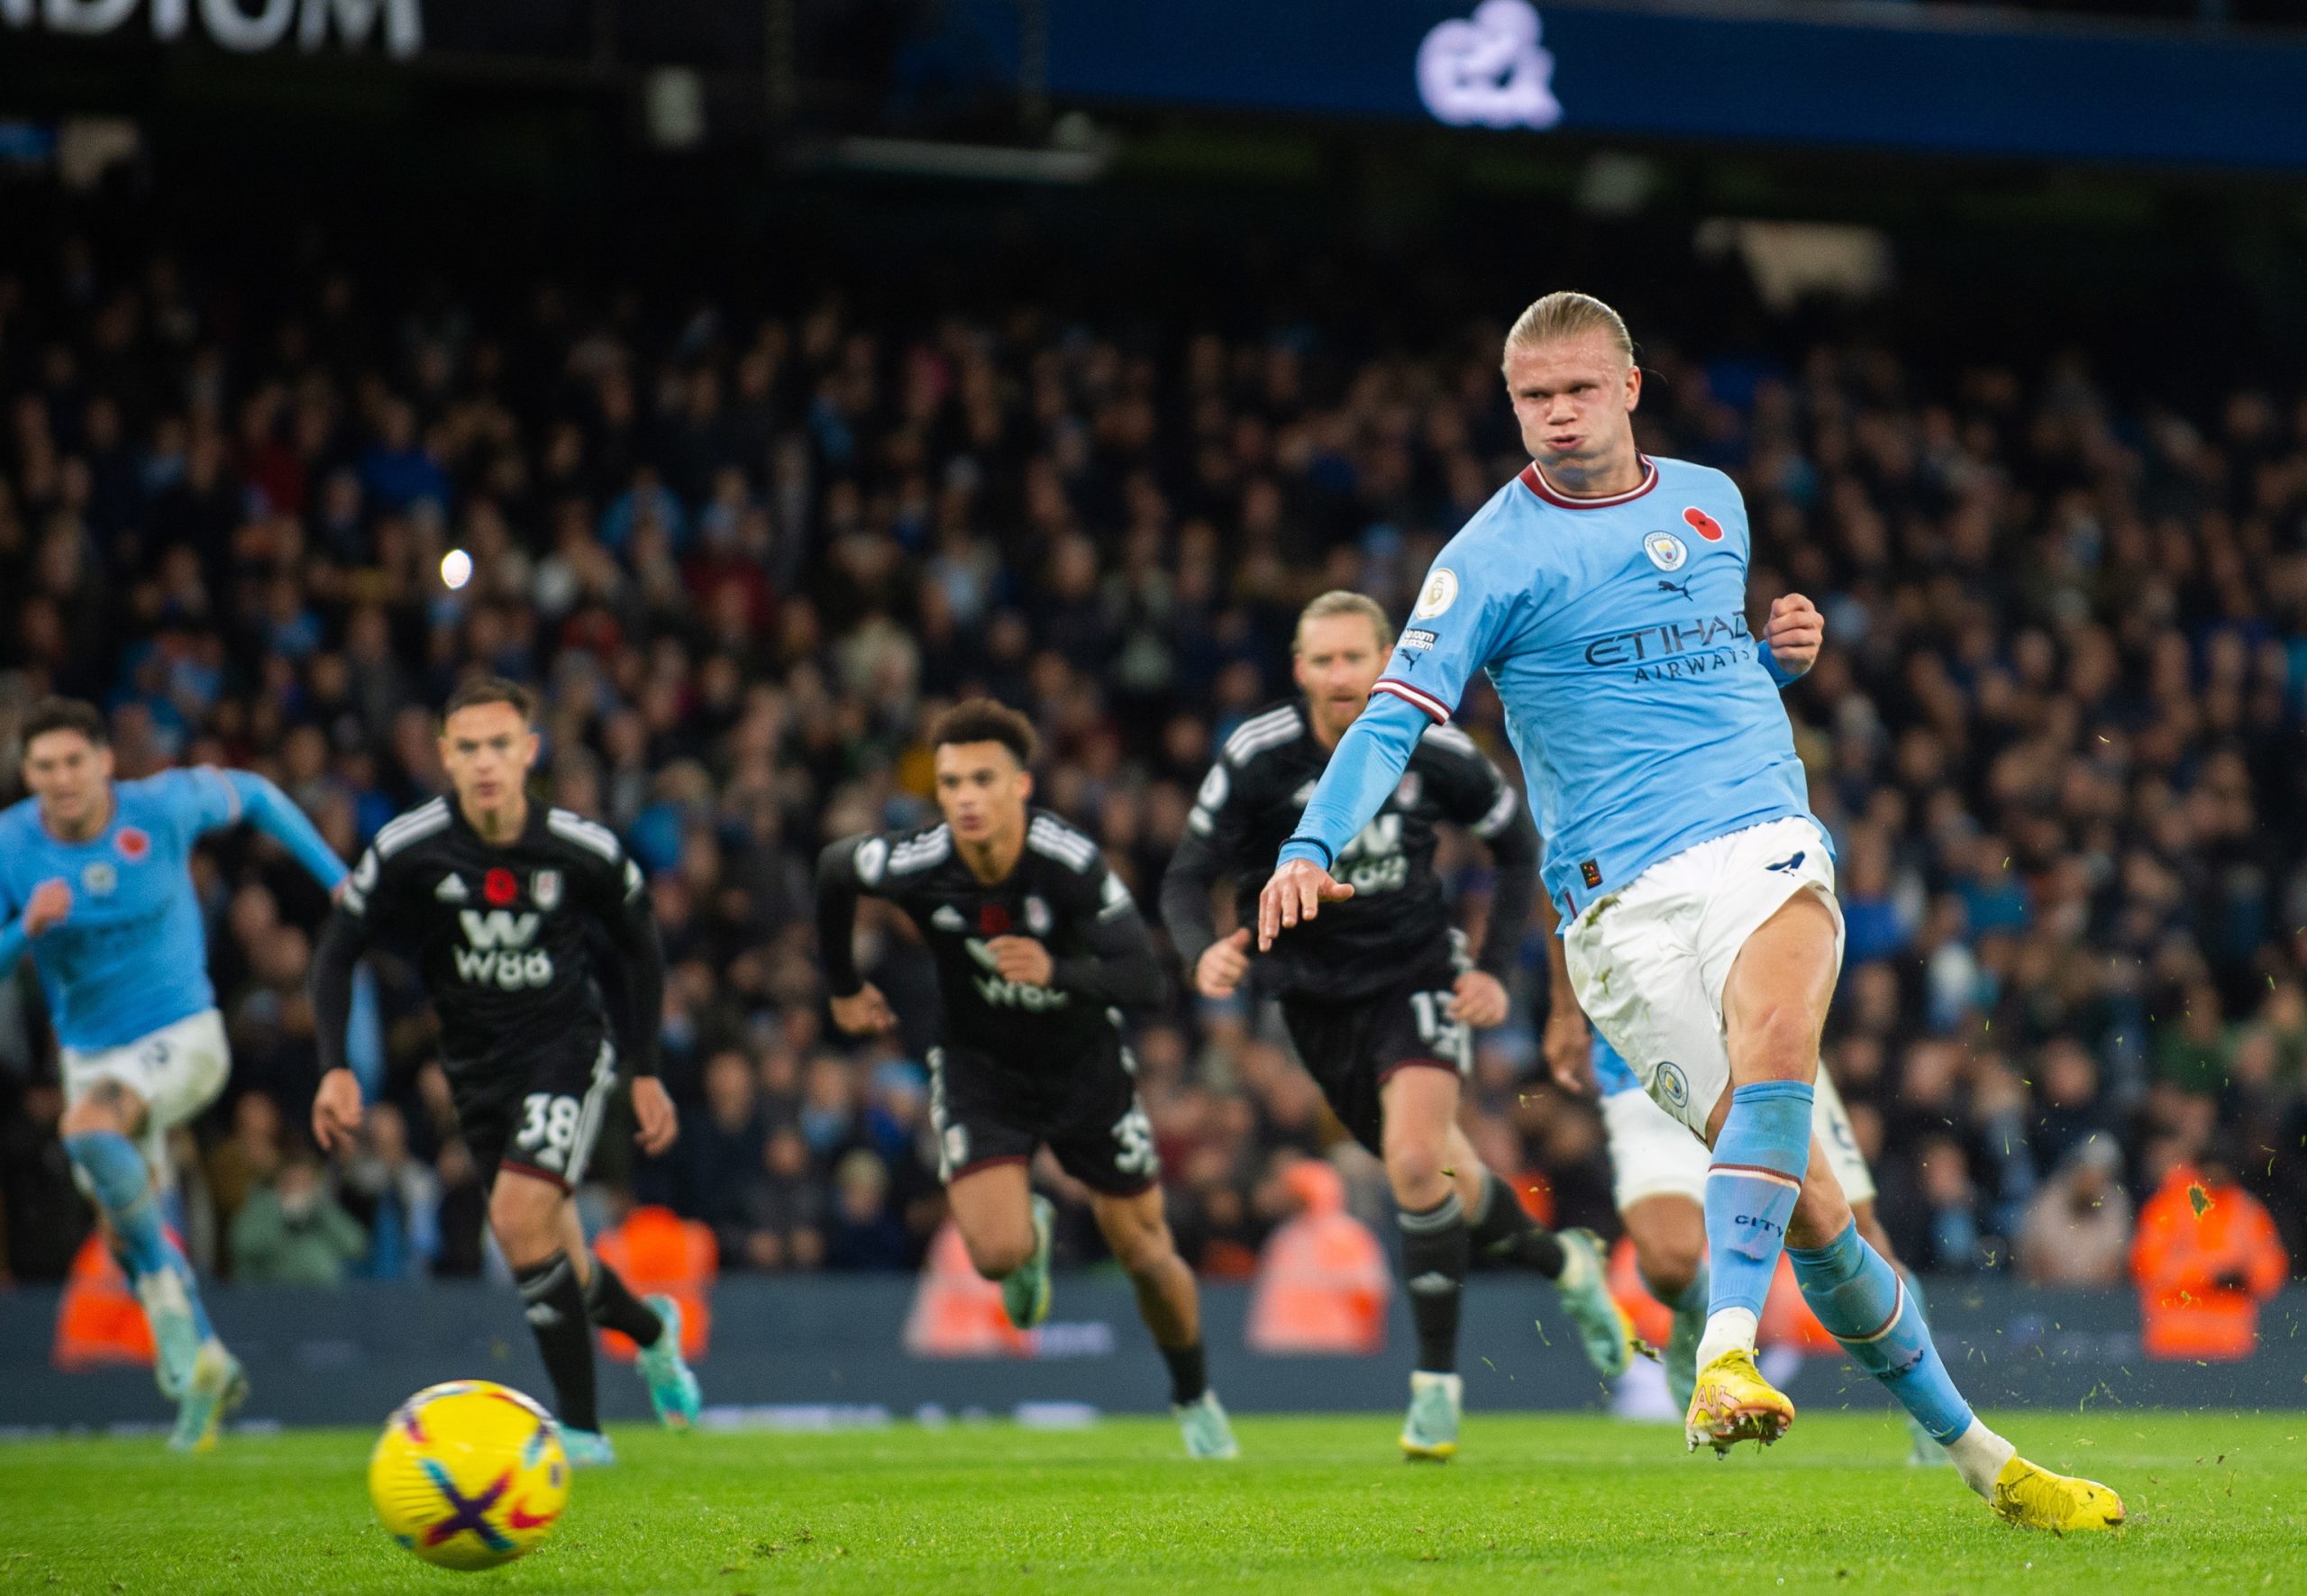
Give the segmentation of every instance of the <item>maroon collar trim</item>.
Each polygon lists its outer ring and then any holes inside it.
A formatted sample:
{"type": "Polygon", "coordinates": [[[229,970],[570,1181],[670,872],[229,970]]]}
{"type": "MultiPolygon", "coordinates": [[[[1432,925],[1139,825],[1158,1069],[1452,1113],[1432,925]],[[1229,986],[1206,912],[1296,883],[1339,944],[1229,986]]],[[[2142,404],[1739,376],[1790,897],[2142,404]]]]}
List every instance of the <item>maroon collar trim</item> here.
{"type": "Polygon", "coordinates": [[[1536,496],[1550,505],[1571,510],[1592,510],[1623,505],[1651,492],[1658,484],[1659,473],[1655,462],[1646,456],[1638,456],[1644,468],[1644,478],[1636,488],[1617,495],[1601,497],[1576,497],[1561,494],[1548,483],[1535,461],[1520,473],[1518,480],[1536,496]]]}

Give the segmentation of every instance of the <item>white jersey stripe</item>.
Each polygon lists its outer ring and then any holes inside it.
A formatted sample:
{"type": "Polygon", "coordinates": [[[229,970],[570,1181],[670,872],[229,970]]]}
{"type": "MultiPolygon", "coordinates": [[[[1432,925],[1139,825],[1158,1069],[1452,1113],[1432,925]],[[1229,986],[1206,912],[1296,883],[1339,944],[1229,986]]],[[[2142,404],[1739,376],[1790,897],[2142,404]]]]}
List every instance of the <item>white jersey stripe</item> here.
{"type": "Polygon", "coordinates": [[[594,852],[613,863],[620,859],[623,851],[614,833],[606,827],[567,810],[556,808],[548,811],[547,829],[567,841],[594,852]]]}

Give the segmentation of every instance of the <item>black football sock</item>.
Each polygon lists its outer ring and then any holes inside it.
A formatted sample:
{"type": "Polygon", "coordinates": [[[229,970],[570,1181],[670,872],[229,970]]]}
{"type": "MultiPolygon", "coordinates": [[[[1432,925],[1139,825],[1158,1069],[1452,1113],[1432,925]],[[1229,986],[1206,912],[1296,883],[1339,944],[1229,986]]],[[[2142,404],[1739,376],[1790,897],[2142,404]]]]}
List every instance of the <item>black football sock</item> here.
{"type": "Polygon", "coordinates": [[[585,1288],[584,1301],[592,1324],[621,1332],[643,1348],[653,1346],[665,1329],[659,1314],[635,1296],[618,1274],[596,1254],[589,1259],[590,1277],[585,1288]]]}
{"type": "Polygon", "coordinates": [[[1419,1349],[1417,1368],[1421,1372],[1454,1373],[1463,1285],[1469,1261],[1469,1239],[1461,1202],[1454,1189],[1437,1206],[1423,1211],[1400,1210],[1397,1221],[1403,1234],[1404,1271],[1419,1349]]]}
{"type": "Polygon", "coordinates": [[[1521,1206],[1507,1182],[1493,1171],[1485,1171],[1486,1179],[1477,1212],[1468,1227],[1471,1245],[1486,1254],[1500,1257],[1536,1272],[1548,1280],[1558,1280],[1564,1265],[1564,1253],[1555,1233],[1534,1221],[1521,1206]]]}
{"type": "Polygon", "coordinates": [[[1171,1379],[1171,1400],[1174,1406],[1184,1406],[1198,1400],[1208,1389],[1205,1350],[1202,1343],[1198,1340],[1189,1345],[1180,1347],[1162,1346],[1157,1347],[1169,1369],[1171,1379]]]}
{"type": "Polygon", "coordinates": [[[586,1310],[585,1295],[566,1253],[557,1252],[543,1263],[514,1272],[525,1308],[525,1312],[555,1393],[557,1415],[564,1427],[591,1431],[599,1430],[592,1332],[586,1310]]]}

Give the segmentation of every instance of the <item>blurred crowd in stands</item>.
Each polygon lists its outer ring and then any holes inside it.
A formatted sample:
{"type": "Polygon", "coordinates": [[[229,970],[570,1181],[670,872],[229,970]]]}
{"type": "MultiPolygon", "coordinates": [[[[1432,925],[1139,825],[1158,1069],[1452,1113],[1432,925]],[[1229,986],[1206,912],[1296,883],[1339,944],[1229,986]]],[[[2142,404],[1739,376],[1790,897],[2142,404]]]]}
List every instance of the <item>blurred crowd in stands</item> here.
{"type": "MultiPolygon", "coordinates": [[[[0,266],[0,794],[15,797],[14,716],[45,690],[91,697],[109,709],[123,777],[192,761],[262,769],[307,807],[346,859],[392,814],[441,789],[433,711],[464,672],[506,673],[546,695],[540,794],[613,825],[648,871],[671,969],[662,1039],[684,1134],[655,1161],[608,1136],[586,1203],[596,1222],[653,1202],[711,1227],[725,1270],[898,1270],[917,1263],[942,1212],[926,1129],[934,974],[901,922],[868,910],[866,967],[905,1017],[903,1034],[863,1046],[828,1033],[812,944],[808,871],[824,840],[928,813],[930,714],[978,689],[1030,711],[1045,736],[1039,798],[1090,830],[1148,909],[1213,746],[1287,685],[1291,619],[1317,590],[1359,588],[1397,616],[1440,541],[1525,463],[1497,376],[1499,318],[1408,353],[1360,348],[1348,328],[1130,332],[1006,303],[946,320],[867,319],[835,292],[761,311],[585,293],[541,278],[500,310],[328,269],[285,302],[238,293],[228,266],[59,233],[0,266]],[[443,585],[449,550],[470,552],[470,582],[443,585]]],[[[2085,1282],[2124,1277],[2137,1207],[2202,1167],[2229,1171],[2268,1204],[2295,1257],[2307,1209],[2307,403],[2248,386],[2200,414],[2114,403],[2085,356],[1928,382],[1899,350],[1854,342],[1734,355],[1671,342],[1628,306],[1650,374],[1639,424],[1646,447],[1735,472],[1756,528],[1752,606],[1799,588],[1828,616],[1824,661],[1786,699],[1840,863],[1849,961],[1827,1044],[1901,1250],[1925,1271],[2085,1282]]],[[[409,972],[378,964],[368,1051],[375,1109],[359,1150],[324,1161],[304,1132],[315,1059],[304,974],[324,902],[268,844],[228,834],[203,853],[199,876],[236,1069],[224,1099],[175,1147],[184,1225],[202,1263],[233,1278],[315,1281],[480,1271],[482,1207],[409,972]]],[[[1181,985],[1135,1041],[1184,1251],[1206,1274],[1239,1277],[1292,1199],[1281,1171],[1300,1154],[1333,1158],[1364,1214],[1382,1212],[1383,1180],[1342,1136],[1266,1014],[1188,998],[1181,985]]],[[[1482,1036],[1466,1111],[1478,1147],[1554,1220],[1613,1229],[1604,1143],[1593,1108],[1550,1086],[1536,1049],[1546,967],[1532,929],[1507,1026],[1482,1036]]],[[[15,1279],[58,1277],[90,1222],[55,1139],[61,1095],[33,984],[23,971],[0,991],[0,1265],[15,1279]]],[[[1460,718],[1518,780],[1486,687],[1460,718]]],[[[1486,886],[1479,851],[1454,840],[1442,862],[1471,906],[1486,886]]],[[[1066,1249],[1096,1256],[1077,1209],[1066,1249]]]]}

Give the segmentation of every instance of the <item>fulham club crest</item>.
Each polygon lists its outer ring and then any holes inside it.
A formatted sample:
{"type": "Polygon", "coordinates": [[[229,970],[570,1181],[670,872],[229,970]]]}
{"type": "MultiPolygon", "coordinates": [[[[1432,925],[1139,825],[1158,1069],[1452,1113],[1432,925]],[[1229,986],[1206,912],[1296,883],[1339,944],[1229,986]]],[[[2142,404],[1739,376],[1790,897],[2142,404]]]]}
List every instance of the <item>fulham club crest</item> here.
{"type": "Polygon", "coordinates": [[[533,901],[540,910],[550,911],[557,907],[561,900],[562,882],[561,874],[557,870],[544,869],[534,873],[532,889],[533,901]]]}

